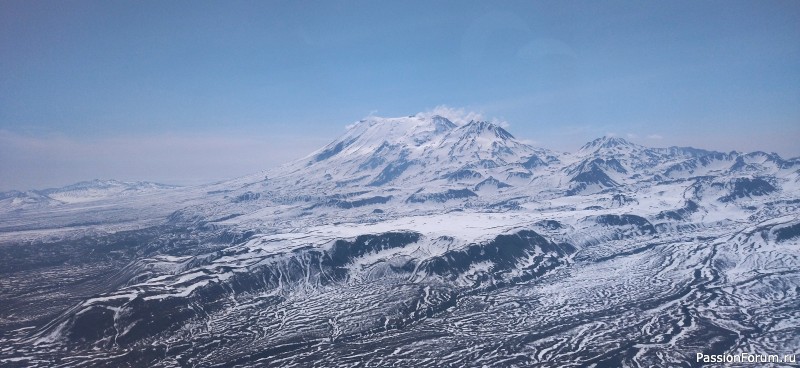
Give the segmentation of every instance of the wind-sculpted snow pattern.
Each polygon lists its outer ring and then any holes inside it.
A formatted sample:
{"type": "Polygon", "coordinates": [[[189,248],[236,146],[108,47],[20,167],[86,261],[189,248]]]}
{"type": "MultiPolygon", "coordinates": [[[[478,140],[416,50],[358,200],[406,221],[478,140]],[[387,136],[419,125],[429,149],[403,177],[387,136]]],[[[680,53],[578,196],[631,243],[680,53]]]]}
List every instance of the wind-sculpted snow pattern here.
{"type": "Polygon", "coordinates": [[[645,148],[618,138],[598,138],[572,154],[531,147],[492,123],[479,122],[457,125],[442,117],[414,116],[403,118],[372,118],[356,123],[340,138],[305,158],[259,174],[203,186],[179,188],[148,183],[90,182],[59,189],[1,194],[0,231],[0,365],[12,367],[151,366],[155,367],[346,366],[482,367],[487,366],[698,366],[697,354],[796,354],[800,348],[800,161],[766,153],[723,153],[691,148],[645,148]]]}

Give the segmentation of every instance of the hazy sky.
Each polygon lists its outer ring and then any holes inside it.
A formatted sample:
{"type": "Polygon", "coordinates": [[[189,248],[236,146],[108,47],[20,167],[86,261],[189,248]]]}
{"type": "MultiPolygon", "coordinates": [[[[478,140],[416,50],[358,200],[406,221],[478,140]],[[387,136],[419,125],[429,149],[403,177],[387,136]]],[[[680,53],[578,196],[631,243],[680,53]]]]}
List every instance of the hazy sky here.
{"type": "Polygon", "coordinates": [[[611,133],[648,146],[690,145],[721,150],[772,150],[788,158],[800,154],[800,1],[523,1],[519,2],[301,1],[206,2],[196,1],[4,1],[0,1],[0,190],[39,188],[98,178],[189,184],[247,174],[303,156],[343,133],[344,126],[367,115],[402,116],[446,106],[506,121],[512,134],[551,149],[573,151],[588,140],[611,133]]]}

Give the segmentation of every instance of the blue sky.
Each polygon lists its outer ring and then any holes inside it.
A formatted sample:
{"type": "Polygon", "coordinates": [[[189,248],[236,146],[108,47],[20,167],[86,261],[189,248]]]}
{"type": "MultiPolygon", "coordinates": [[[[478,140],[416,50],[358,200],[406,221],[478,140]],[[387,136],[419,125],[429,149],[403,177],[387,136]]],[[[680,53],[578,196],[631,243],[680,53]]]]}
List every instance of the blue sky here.
{"type": "Polygon", "coordinates": [[[0,190],[57,186],[84,179],[109,178],[189,184],[247,174],[300,157],[340,135],[346,125],[367,115],[402,116],[446,106],[506,121],[513,135],[552,149],[573,151],[592,138],[612,133],[649,146],[689,145],[720,150],[771,150],[785,156],[800,156],[800,2],[794,1],[523,1],[519,2],[259,1],[5,1],[0,3],[0,190]]]}

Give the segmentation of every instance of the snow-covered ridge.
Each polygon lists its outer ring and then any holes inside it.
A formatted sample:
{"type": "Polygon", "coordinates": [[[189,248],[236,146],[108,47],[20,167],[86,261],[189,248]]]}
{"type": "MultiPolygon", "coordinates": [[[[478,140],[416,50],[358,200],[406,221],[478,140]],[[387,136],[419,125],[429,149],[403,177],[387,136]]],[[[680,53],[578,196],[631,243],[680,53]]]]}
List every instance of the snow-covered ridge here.
{"type": "Polygon", "coordinates": [[[6,272],[0,283],[0,362],[44,366],[59,358],[64,365],[251,366],[263,363],[290,366],[361,364],[430,366],[519,365],[671,366],[685,364],[687,351],[797,351],[797,312],[800,227],[800,161],[768,153],[718,152],[682,147],[652,148],[605,136],[569,154],[526,145],[497,124],[479,121],[453,122],[443,117],[421,114],[402,118],[371,117],[351,126],[341,137],[304,158],[261,173],[198,187],[170,188],[138,183],[90,182],[31,195],[72,199],[72,203],[0,213],[0,271],[6,272]]]}
{"type": "Polygon", "coordinates": [[[168,185],[144,181],[128,182],[113,180],[104,180],[96,179],[89,181],[84,181],[62,187],[37,190],[0,192],[0,202],[7,204],[9,209],[39,206],[47,206],[68,203],[77,203],[90,202],[105,199],[111,199],[122,196],[137,194],[151,193],[179,188],[178,186],[168,185]]]}
{"type": "Polygon", "coordinates": [[[114,180],[96,180],[82,182],[58,188],[45,189],[40,192],[55,200],[67,203],[71,203],[89,201],[120,195],[151,192],[165,190],[175,189],[179,186],[168,185],[150,182],[139,181],[133,182],[126,182],[114,180]]]}

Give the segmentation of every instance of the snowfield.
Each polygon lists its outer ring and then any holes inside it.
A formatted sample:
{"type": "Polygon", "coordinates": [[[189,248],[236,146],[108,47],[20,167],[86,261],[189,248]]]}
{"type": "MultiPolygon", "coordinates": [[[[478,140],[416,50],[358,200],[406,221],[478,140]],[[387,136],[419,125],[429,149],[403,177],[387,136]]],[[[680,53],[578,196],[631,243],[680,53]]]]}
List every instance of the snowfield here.
{"type": "Polygon", "coordinates": [[[717,152],[685,147],[647,148],[618,138],[602,137],[569,154],[526,145],[498,125],[475,121],[460,126],[440,116],[419,115],[401,118],[372,117],[354,124],[343,136],[302,159],[257,174],[203,186],[173,187],[150,183],[86,182],[54,190],[0,193],[0,366],[105,366],[210,367],[221,366],[631,366],[694,366],[696,354],[787,354],[800,348],[800,158],[786,159],[771,153],[717,152]]]}

